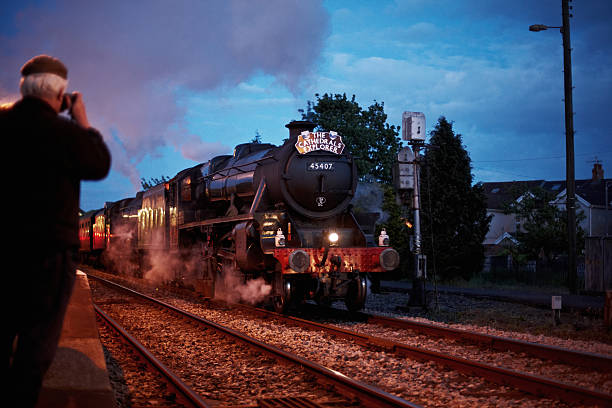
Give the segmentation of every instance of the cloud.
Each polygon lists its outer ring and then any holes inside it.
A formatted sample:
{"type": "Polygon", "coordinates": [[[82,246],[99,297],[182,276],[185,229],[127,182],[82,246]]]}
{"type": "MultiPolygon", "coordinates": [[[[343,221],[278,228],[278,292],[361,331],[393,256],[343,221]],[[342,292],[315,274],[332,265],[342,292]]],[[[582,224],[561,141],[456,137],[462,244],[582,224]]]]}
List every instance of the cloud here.
{"type": "MultiPolygon", "coordinates": [[[[346,53],[330,54],[331,67],[320,80],[316,92],[354,92],[354,84],[360,84],[357,94],[358,102],[363,106],[371,104],[374,99],[385,102],[385,109],[391,124],[398,124],[403,110],[424,111],[427,117],[428,129],[432,129],[440,115],[455,122],[455,130],[464,136],[463,140],[474,160],[506,157],[515,158],[526,157],[521,150],[529,146],[529,157],[550,157],[564,152],[563,126],[562,78],[559,61],[553,58],[536,58],[541,47],[522,44],[507,44],[502,58],[492,59],[482,55],[461,55],[455,56],[432,52],[425,58],[360,57],[346,53]]],[[[559,160],[523,163],[517,162],[479,165],[476,169],[479,179],[561,178],[564,165],[558,166],[559,160]],[[530,168],[512,169],[524,165],[530,168]]],[[[595,139],[603,140],[600,136],[585,131],[577,152],[581,149],[598,149],[595,139]]],[[[577,83],[598,83],[608,90],[607,75],[601,74],[598,79],[582,77],[577,83]]],[[[609,102],[609,97],[593,88],[593,99],[609,102]]],[[[597,110],[596,105],[575,93],[576,100],[581,100],[580,109],[590,105],[597,110]]]]}
{"type": "Polygon", "coordinates": [[[83,92],[91,122],[103,132],[113,152],[113,169],[121,172],[138,185],[139,181],[135,166],[148,155],[165,146],[171,146],[192,158],[195,145],[200,157],[228,150],[205,134],[189,134],[183,121],[188,107],[180,103],[184,91],[205,92],[222,87],[234,88],[256,74],[270,75],[280,84],[295,92],[299,90],[304,79],[309,76],[329,30],[327,15],[320,2],[308,2],[281,0],[252,1],[240,0],[209,2],[195,0],[170,3],[163,0],[146,1],[146,8],[141,2],[109,1],[92,3],[73,0],[62,0],[51,5],[37,4],[14,13],[10,26],[15,27],[14,31],[0,37],[0,55],[4,68],[0,76],[0,99],[6,99],[13,95],[19,78],[18,71],[22,64],[34,55],[45,53],[61,58],[69,68],[69,89],[83,92]]]}
{"type": "Polygon", "coordinates": [[[228,150],[227,146],[220,142],[203,143],[198,137],[194,137],[192,136],[184,141],[180,147],[180,151],[183,157],[197,162],[201,162],[208,157],[212,157],[224,154],[228,154],[228,150]]]}

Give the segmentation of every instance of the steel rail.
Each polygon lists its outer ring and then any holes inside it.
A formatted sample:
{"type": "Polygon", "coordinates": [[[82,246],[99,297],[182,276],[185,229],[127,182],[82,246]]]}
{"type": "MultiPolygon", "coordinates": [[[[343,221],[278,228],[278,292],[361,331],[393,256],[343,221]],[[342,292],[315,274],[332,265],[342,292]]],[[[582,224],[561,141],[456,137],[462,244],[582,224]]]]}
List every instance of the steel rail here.
{"type": "Polygon", "coordinates": [[[467,341],[483,344],[495,349],[503,351],[507,350],[520,353],[527,353],[539,358],[551,360],[589,369],[597,369],[606,372],[612,372],[612,358],[608,356],[594,353],[578,351],[555,346],[539,344],[521,340],[486,334],[477,333],[459,329],[445,327],[437,325],[373,315],[360,312],[354,315],[366,323],[372,323],[391,327],[411,330],[430,335],[467,341]]]}
{"type": "Polygon", "coordinates": [[[343,391],[347,395],[357,399],[366,407],[408,407],[415,408],[419,406],[380,389],[349,377],[337,371],[333,370],[271,345],[261,342],[250,336],[188,312],[154,298],[148,296],[121,285],[93,275],[88,275],[96,280],[119,289],[132,295],[146,300],[186,318],[197,322],[215,330],[231,339],[238,340],[267,354],[295,365],[299,365],[315,376],[343,391]]]}
{"type": "Polygon", "coordinates": [[[172,371],[168,368],[151,353],[137,340],[132,336],[121,326],[96,305],[94,303],[94,308],[98,316],[111,328],[120,335],[125,342],[126,342],[141,355],[148,364],[158,371],[175,390],[181,395],[183,400],[191,404],[195,407],[202,408],[210,408],[211,406],[204,401],[201,396],[187,385],[172,371]]]}
{"type": "Polygon", "coordinates": [[[360,312],[348,312],[344,310],[331,308],[323,308],[316,306],[325,312],[344,316],[352,321],[356,320],[361,322],[414,331],[424,334],[482,344],[501,351],[511,351],[519,353],[526,353],[538,358],[550,360],[588,369],[596,369],[605,372],[612,372],[612,357],[595,353],[573,350],[561,347],[541,344],[515,339],[487,334],[472,332],[465,330],[447,327],[435,324],[394,318],[360,312]]]}
{"type": "Polygon", "coordinates": [[[480,376],[489,381],[504,385],[510,385],[530,394],[568,401],[608,406],[612,405],[612,395],[580,387],[574,385],[519,371],[499,367],[484,363],[411,346],[398,342],[360,333],[330,325],[323,324],[246,305],[238,305],[245,309],[262,315],[273,316],[300,326],[323,331],[336,336],[349,339],[363,345],[379,347],[387,351],[410,357],[422,361],[432,361],[467,374],[480,376]]]}

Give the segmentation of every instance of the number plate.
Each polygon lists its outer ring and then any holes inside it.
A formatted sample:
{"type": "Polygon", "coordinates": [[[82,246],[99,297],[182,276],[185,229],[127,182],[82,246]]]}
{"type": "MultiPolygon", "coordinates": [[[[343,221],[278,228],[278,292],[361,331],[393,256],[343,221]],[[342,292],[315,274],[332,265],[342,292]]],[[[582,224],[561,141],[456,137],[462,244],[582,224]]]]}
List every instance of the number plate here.
{"type": "Polygon", "coordinates": [[[310,171],[334,171],[335,169],[334,162],[310,162],[308,163],[307,164],[307,170],[310,171]]]}

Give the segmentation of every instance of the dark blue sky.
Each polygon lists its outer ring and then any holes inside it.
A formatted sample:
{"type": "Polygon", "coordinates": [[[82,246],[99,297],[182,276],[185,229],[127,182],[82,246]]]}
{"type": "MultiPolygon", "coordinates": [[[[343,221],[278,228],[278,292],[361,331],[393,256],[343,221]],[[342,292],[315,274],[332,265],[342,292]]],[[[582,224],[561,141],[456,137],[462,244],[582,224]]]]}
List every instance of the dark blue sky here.
{"type": "MultiPolygon", "coordinates": [[[[91,122],[103,132],[113,152],[113,171],[105,182],[83,183],[82,208],[90,209],[135,193],[140,177],[172,176],[182,169],[219,154],[231,152],[234,145],[252,139],[257,130],[265,142],[280,143],[286,135],[285,123],[300,118],[298,112],[317,93],[348,93],[365,108],[375,100],[384,102],[389,124],[400,125],[402,111],[423,111],[430,130],[441,115],[454,122],[472,159],[476,181],[497,181],[565,178],[565,156],[562,41],[558,28],[538,33],[528,32],[529,24],[561,25],[561,0],[521,1],[434,1],[416,0],[378,1],[230,1],[208,2],[188,0],[173,2],[157,1],[140,2],[24,1],[3,5],[0,27],[0,100],[17,99],[18,68],[33,55],[47,52],[63,59],[69,67],[70,88],[83,91],[91,122]]],[[[612,1],[575,0],[571,22],[575,124],[576,178],[589,178],[594,159],[601,161],[608,177],[612,171],[612,137],[607,123],[612,111],[612,1]]]]}

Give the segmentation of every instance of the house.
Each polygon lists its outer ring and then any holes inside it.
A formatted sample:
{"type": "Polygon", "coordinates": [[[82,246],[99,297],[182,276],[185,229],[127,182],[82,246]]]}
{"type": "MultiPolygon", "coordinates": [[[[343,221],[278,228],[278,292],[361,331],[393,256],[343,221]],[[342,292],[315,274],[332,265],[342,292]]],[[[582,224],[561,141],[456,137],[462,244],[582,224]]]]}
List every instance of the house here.
{"type": "MultiPolygon", "coordinates": [[[[537,188],[541,188],[553,194],[555,198],[550,202],[564,210],[566,202],[567,189],[565,180],[555,181],[533,180],[529,181],[495,182],[483,183],[484,192],[487,200],[487,213],[492,216],[489,230],[485,238],[484,242],[487,259],[485,263],[485,273],[491,264],[491,258],[504,253],[504,249],[509,245],[516,245],[515,234],[520,228],[520,220],[513,214],[504,214],[505,205],[521,199],[522,192],[537,188]]],[[[601,163],[595,163],[592,172],[592,179],[575,180],[576,213],[582,212],[585,217],[580,224],[587,237],[593,237],[612,236],[612,179],[605,179],[601,163]]]]}
{"type": "MultiPolygon", "coordinates": [[[[600,163],[595,163],[593,170],[593,178],[590,180],[576,180],[576,186],[575,191],[577,206],[577,212],[582,211],[586,218],[580,225],[587,237],[600,237],[612,235],[612,179],[603,179],[603,169],[600,163]]],[[[567,189],[565,187],[565,182],[561,183],[563,190],[559,193],[553,203],[565,211],[567,189]]]]}

